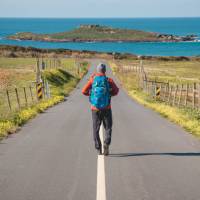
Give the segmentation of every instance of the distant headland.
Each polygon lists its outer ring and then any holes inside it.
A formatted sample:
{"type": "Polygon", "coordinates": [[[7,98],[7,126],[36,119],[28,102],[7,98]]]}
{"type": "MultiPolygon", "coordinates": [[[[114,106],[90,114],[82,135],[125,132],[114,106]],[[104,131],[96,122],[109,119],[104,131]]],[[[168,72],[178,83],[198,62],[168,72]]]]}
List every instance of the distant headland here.
{"type": "Polygon", "coordinates": [[[147,32],[138,30],[124,29],[108,27],[109,26],[93,25],[79,25],[81,26],[71,31],[49,34],[39,34],[28,32],[23,32],[8,36],[8,39],[15,40],[31,40],[35,41],[58,42],[176,42],[191,41],[195,41],[196,39],[196,35],[179,36],[168,34],[163,34],[151,32],[147,32]]]}

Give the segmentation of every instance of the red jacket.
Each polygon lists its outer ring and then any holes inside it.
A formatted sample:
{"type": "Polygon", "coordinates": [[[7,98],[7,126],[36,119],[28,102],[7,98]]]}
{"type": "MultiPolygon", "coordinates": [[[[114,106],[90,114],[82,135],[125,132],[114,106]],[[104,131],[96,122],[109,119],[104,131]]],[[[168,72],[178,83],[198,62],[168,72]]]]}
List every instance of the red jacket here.
{"type": "MultiPolygon", "coordinates": [[[[105,74],[101,73],[95,73],[97,74],[93,74],[90,78],[86,85],[83,87],[82,92],[84,95],[89,96],[90,94],[90,89],[91,91],[93,81],[95,76],[105,76],[105,74]]],[[[111,88],[111,96],[114,96],[118,94],[119,90],[119,89],[111,78],[108,78],[108,81],[111,88]]],[[[94,110],[99,110],[99,109],[91,105],[91,109],[94,110]]],[[[111,105],[110,105],[105,108],[106,109],[111,109],[111,105]]]]}

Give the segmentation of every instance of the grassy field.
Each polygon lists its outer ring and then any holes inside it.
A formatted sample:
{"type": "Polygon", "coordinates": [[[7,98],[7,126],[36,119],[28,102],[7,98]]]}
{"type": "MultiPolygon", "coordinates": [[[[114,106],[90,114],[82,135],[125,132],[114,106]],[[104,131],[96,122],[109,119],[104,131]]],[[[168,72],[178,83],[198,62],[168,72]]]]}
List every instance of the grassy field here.
{"type": "MultiPolygon", "coordinates": [[[[17,87],[22,87],[27,86],[27,85],[32,83],[36,79],[35,75],[36,67],[36,59],[34,58],[10,58],[0,57],[0,89],[10,88],[17,87]]],[[[74,73],[76,72],[75,63],[74,59],[61,59],[61,66],[62,68],[71,72],[74,73]]],[[[50,57],[46,59],[50,60],[50,57]]]]}
{"type": "MultiPolygon", "coordinates": [[[[75,62],[75,60],[70,58],[64,58],[60,59],[60,63],[59,68],[54,66],[54,65],[47,67],[47,69],[43,71],[42,76],[48,80],[50,86],[51,92],[51,99],[45,99],[39,102],[36,97],[35,81],[36,73],[36,59],[32,58],[10,58],[0,57],[0,120],[0,138],[4,137],[11,132],[15,132],[13,131],[19,126],[23,124],[29,119],[35,116],[37,113],[42,112],[47,108],[63,100],[64,96],[68,95],[70,91],[74,88],[82,76],[87,72],[88,64],[87,62],[80,60],[75,62]],[[19,109],[14,87],[18,88],[18,93],[20,101],[21,108],[19,109]],[[8,90],[11,103],[12,110],[10,112],[8,102],[6,94],[6,90],[8,90]],[[79,75],[77,72],[77,62],[81,63],[80,66],[79,75]],[[31,99],[30,84],[31,86],[34,99],[31,99]],[[25,101],[24,86],[26,90],[27,102],[25,101]]],[[[44,58],[44,61],[49,60],[49,58],[44,58]]]]}
{"type": "Polygon", "coordinates": [[[36,61],[34,58],[10,58],[0,57],[0,89],[8,89],[14,87],[22,87],[33,81],[35,77],[34,74],[36,73],[34,73],[36,61]]]}
{"type": "MultiPolygon", "coordinates": [[[[170,82],[179,84],[184,83],[189,83],[200,82],[200,61],[193,60],[191,61],[168,61],[152,60],[154,61],[148,60],[144,60],[143,63],[144,69],[147,74],[148,78],[152,80],[156,80],[166,82],[170,82]]],[[[119,65],[131,65],[135,66],[139,64],[139,60],[127,60],[119,63],[121,64],[119,65]]]]}
{"type": "MultiPolygon", "coordinates": [[[[143,92],[138,86],[138,78],[137,74],[133,72],[125,73],[119,72],[117,69],[117,65],[134,65],[138,64],[138,61],[133,61],[128,60],[118,63],[112,63],[112,68],[115,74],[119,79],[124,87],[128,92],[130,96],[143,105],[152,109],[159,113],[163,116],[169,119],[169,120],[178,124],[189,132],[197,136],[200,136],[200,109],[194,109],[187,107],[175,107],[165,103],[161,101],[157,101],[143,92]]],[[[191,83],[195,81],[195,82],[199,82],[200,74],[199,69],[200,67],[199,62],[193,61],[149,61],[144,61],[144,66],[149,78],[154,79],[165,81],[165,82],[169,80],[172,82],[177,83],[187,82],[191,83]]]]}

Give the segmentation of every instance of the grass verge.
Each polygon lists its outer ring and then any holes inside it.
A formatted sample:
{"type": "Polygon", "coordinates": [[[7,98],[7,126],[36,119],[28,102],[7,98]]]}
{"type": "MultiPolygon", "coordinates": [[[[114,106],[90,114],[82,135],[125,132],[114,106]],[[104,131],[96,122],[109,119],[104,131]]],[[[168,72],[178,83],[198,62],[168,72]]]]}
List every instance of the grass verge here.
{"type": "Polygon", "coordinates": [[[189,132],[190,133],[197,136],[200,136],[200,111],[196,109],[187,108],[183,108],[173,107],[163,102],[159,101],[157,101],[146,94],[137,87],[137,78],[135,74],[133,73],[125,74],[117,72],[115,64],[111,64],[114,73],[118,78],[121,82],[123,86],[128,92],[129,95],[138,102],[143,105],[161,114],[162,116],[179,125],[189,132]]]}
{"type": "Polygon", "coordinates": [[[64,100],[64,97],[68,95],[74,88],[87,71],[87,70],[86,62],[82,70],[82,73],[78,76],[73,75],[66,71],[62,69],[55,69],[49,70],[44,72],[43,75],[48,81],[50,85],[51,91],[51,96],[53,96],[49,99],[43,100],[34,105],[30,107],[25,108],[17,112],[12,113],[9,118],[9,119],[0,120],[0,139],[4,138],[10,134],[15,132],[21,125],[25,124],[28,120],[33,118],[34,117],[39,113],[41,113],[48,108],[64,100]]]}
{"type": "Polygon", "coordinates": [[[30,119],[34,117],[39,113],[41,113],[48,108],[64,100],[64,96],[55,96],[50,99],[42,101],[35,105],[28,108],[26,108],[18,112],[14,113],[10,119],[0,121],[0,139],[2,139],[10,134],[15,132],[18,128],[20,126],[24,124],[30,119]]]}

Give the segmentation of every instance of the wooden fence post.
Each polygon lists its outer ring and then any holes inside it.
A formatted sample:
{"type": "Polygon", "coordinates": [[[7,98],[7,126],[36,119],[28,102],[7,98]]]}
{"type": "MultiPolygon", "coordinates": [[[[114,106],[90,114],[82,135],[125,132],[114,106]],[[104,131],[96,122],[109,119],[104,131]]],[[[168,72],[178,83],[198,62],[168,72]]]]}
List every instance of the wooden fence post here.
{"type": "Polygon", "coordinates": [[[193,83],[193,98],[192,102],[193,108],[195,108],[195,104],[196,92],[196,83],[193,83]]]}
{"type": "Polygon", "coordinates": [[[161,98],[164,102],[165,100],[165,93],[166,87],[165,89],[166,85],[165,83],[161,83],[161,98]]]}
{"type": "Polygon", "coordinates": [[[52,67],[52,62],[51,57],[49,61],[50,63],[50,70],[52,67]]]}
{"type": "Polygon", "coordinates": [[[156,99],[157,97],[157,89],[158,85],[157,87],[157,81],[155,79],[154,84],[154,95],[156,99]]]}
{"type": "Polygon", "coordinates": [[[46,70],[48,66],[48,60],[46,58],[45,66],[46,64],[46,70]]]}
{"type": "Polygon", "coordinates": [[[188,94],[188,90],[189,86],[187,82],[186,86],[186,90],[185,101],[184,105],[187,106],[188,94]]]}
{"type": "Polygon", "coordinates": [[[168,85],[166,83],[165,85],[164,94],[163,99],[165,102],[167,90],[168,85]]]}
{"type": "Polygon", "coordinates": [[[151,92],[153,98],[154,95],[154,91],[153,80],[151,83],[151,92]]]}
{"type": "Polygon", "coordinates": [[[19,89],[15,88],[16,97],[18,105],[18,108],[21,109],[21,107],[18,93],[18,90],[19,89]]]}
{"type": "Polygon", "coordinates": [[[145,79],[145,83],[146,93],[149,94],[148,85],[148,80],[145,79]]]}
{"type": "Polygon", "coordinates": [[[54,57],[53,62],[54,68],[56,68],[55,58],[54,57]]]}
{"type": "Polygon", "coordinates": [[[23,91],[24,89],[24,94],[26,105],[27,107],[28,105],[27,96],[26,92],[26,88],[24,86],[23,91]]]}
{"type": "Polygon", "coordinates": [[[176,104],[176,100],[178,88],[178,85],[176,85],[174,93],[173,101],[172,105],[174,106],[176,104]]]}
{"type": "Polygon", "coordinates": [[[167,102],[170,103],[171,94],[172,90],[172,86],[171,84],[169,91],[168,98],[167,102]]]}
{"type": "Polygon", "coordinates": [[[180,106],[182,97],[183,88],[183,84],[181,84],[179,97],[178,104],[178,106],[180,106]]]}
{"type": "Polygon", "coordinates": [[[160,97],[161,101],[163,97],[162,95],[163,89],[162,88],[163,86],[161,82],[160,84],[160,88],[159,86],[160,92],[160,97]]]}
{"type": "Polygon", "coordinates": [[[198,106],[200,109],[200,83],[198,83],[198,106]]]}
{"type": "Polygon", "coordinates": [[[34,102],[33,98],[32,87],[31,86],[29,87],[31,96],[32,102],[33,103],[34,102]]]}
{"type": "Polygon", "coordinates": [[[12,110],[11,105],[10,99],[9,92],[10,91],[6,90],[7,98],[10,111],[12,110]]]}

